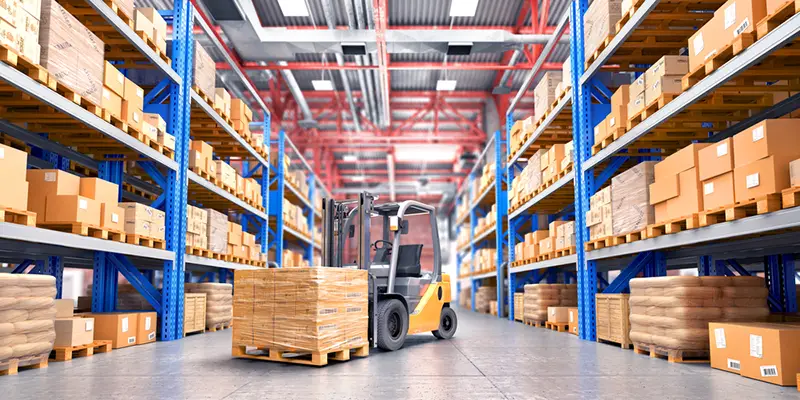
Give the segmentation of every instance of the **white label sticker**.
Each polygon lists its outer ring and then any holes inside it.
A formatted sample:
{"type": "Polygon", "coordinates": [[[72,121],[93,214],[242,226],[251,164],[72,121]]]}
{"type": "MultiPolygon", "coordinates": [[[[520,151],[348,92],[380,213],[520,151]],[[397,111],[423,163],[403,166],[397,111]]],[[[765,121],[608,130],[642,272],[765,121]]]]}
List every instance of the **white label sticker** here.
{"type": "Polygon", "coordinates": [[[726,341],[725,332],[724,328],[715,328],[714,333],[715,338],[716,348],[720,349],[722,348],[726,348],[726,341]]]}
{"type": "Polygon", "coordinates": [[[736,3],[733,3],[731,6],[727,7],[724,11],[724,29],[728,29],[731,26],[736,22],[736,3]]]}
{"type": "Polygon", "coordinates": [[[755,173],[750,175],[746,176],[746,185],[747,189],[759,186],[760,183],[759,178],[759,173],[755,173]]]}
{"type": "Polygon", "coordinates": [[[749,340],[750,346],[750,356],[757,358],[763,358],[763,341],[762,336],[750,334],[749,340]]]}
{"type": "Polygon", "coordinates": [[[609,120],[609,124],[611,127],[615,126],[615,118],[613,117],[612,116],[609,120]]]}
{"type": "Polygon", "coordinates": [[[103,91],[103,97],[110,100],[110,92],[108,90],[104,88],[103,91]]]}
{"type": "Polygon", "coordinates": [[[764,130],[763,126],[760,126],[752,130],[752,142],[756,142],[764,138],[764,130]]]}
{"type": "Polygon", "coordinates": [[[112,213],[111,215],[111,219],[112,223],[118,223],[119,221],[119,215],[116,213],[112,213]]]}
{"type": "Polygon", "coordinates": [[[555,316],[556,312],[555,309],[551,309],[550,312],[551,310],[551,316],[555,316]]]}
{"type": "Polygon", "coordinates": [[[88,208],[88,201],[84,199],[79,199],[79,208],[83,210],[87,210],[88,208]]]}
{"type": "Polygon", "coordinates": [[[128,332],[129,325],[128,322],[128,317],[124,317],[121,321],[121,330],[123,333],[128,332]]]}
{"type": "Polygon", "coordinates": [[[138,112],[134,112],[132,116],[133,121],[137,123],[139,122],[140,118],[139,114],[138,112]]]}
{"type": "Polygon", "coordinates": [[[741,364],[739,360],[729,359],[727,359],[728,370],[729,369],[739,371],[741,368],[741,364]]]}
{"type": "Polygon", "coordinates": [[[704,48],[704,42],[702,33],[700,33],[693,39],[694,55],[696,56],[700,54],[704,48]]]}
{"type": "Polygon", "coordinates": [[[93,319],[89,318],[91,319],[86,319],[85,324],[85,331],[93,331],[94,321],[94,319],[93,319]]]}
{"type": "Polygon", "coordinates": [[[135,344],[136,342],[136,337],[134,336],[130,337],[128,337],[127,342],[129,344],[135,344]]]}
{"type": "Polygon", "coordinates": [[[120,84],[124,84],[125,80],[124,75],[120,74],[118,74],[117,79],[120,84]]]}
{"type": "Polygon", "coordinates": [[[749,26],[750,28],[749,20],[747,17],[734,31],[733,36],[734,38],[742,34],[749,26]]]}
{"type": "Polygon", "coordinates": [[[143,98],[143,89],[139,88],[137,88],[136,92],[136,96],[140,98],[143,98]]]}
{"type": "Polygon", "coordinates": [[[44,181],[47,182],[55,182],[56,180],[56,173],[54,172],[46,172],[44,176],[44,181]]]}
{"type": "Polygon", "coordinates": [[[574,313],[575,312],[571,311],[569,313],[569,322],[572,323],[574,322],[574,313]]]}
{"type": "Polygon", "coordinates": [[[148,334],[148,340],[154,340],[156,335],[156,332],[155,331],[148,334]]]}
{"type": "Polygon", "coordinates": [[[0,148],[0,159],[4,159],[4,148],[0,148]]]}
{"type": "Polygon", "coordinates": [[[717,157],[721,157],[727,155],[728,153],[728,145],[727,143],[723,143],[719,145],[718,145],[716,149],[717,157]]]}
{"type": "Polygon", "coordinates": [[[713,193],[714,191],[714,184],[713,182],[709,182],[704,184],[704,195],[708,195],[713,193]]]}
{"type": "Polygon", "coordinates": [[[148,330],[148,332],[151,328],[151,316],[150,318],[149,316],[145,318],[145,330],[148,330]]]}
{"type": "Polygon", "coordinates": [[[769,365],[765,366],[760,366],[761,376],[764,377],[777,377],[778,375],[778,370],[776,365],[769,365]]]}

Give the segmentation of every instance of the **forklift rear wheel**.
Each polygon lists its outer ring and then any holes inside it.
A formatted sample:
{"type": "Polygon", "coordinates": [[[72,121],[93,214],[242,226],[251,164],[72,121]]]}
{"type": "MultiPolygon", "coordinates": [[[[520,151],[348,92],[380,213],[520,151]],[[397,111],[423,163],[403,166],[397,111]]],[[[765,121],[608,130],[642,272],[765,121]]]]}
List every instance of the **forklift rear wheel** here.
{"type": "Polygon", "coordinates": [[[439,329],[432,332],[435,337],[439,339],[448,339],[452,338],[457,328],[457,316],[454,310],[449,307],[443,307],[440,316],[440,322],[439,329]]]}
{"type": "Polygon", "coordinates": [[[377,333],[377,343],[379,348],[391,351],[397,350],[403,346],[407,334],[409,323],[409,316],[405,307],[401,301],[397,299],[387,299],[379,303],[377,317],[377,322],[378,326],[377,333]]]}

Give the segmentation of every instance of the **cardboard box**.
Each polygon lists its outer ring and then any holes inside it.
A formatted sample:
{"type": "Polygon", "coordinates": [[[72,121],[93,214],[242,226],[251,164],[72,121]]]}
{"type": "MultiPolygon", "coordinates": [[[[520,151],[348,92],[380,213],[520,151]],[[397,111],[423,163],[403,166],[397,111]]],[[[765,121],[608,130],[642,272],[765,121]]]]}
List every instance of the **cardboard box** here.
{"type": "Polygon", "coordinates": [[[107,61],[104,61],[103,85],[119,96],[124,96],[124,91],[126,77],[119,70],[107,61]]]}
{"type": "Polygon", "coordinates": [[[216,176],[218,180],[222,183],[222,185],[232,189],[237,189],[237,175],[235,169],[225,162],[221,160],[215,160],[214,162],[216,165],[216,176]]]}
{"type": "Polygon", "coordinates": [[[679,195],[679,181],[678,176],[667,176],[663,178],[655,180],[649,187],[650,204],[653,205],[664,202],[679,195]]]}
{"type": "Polygon", "coordinates": [[[568,223],[568,221],[560,221],[556,220],[558,221],[554,221],[549,224],[548,236],[551,237],[558,237],[558,228],[568,223]]]}
{"type": "Polygon", "coordinates": [[[231,120],[238,121],[244,121],[248,123],[252,121],[253,117],[252,111],[243,100],[239,99],[231,99],[230,104],[230,116],[231,120]]]}
{"type": "Polygon", "coordinates": [[[190,142],[190,152],[189,163],[190,167],[198,167],[207,172],[216,174],[216,166],[213,161],[213,147],[202,141],[194,140],[190,142]]]}
{"type": "Polygon", "coordinates": [[[750,33],[755,31],[757,25],[766,15],[766,0],[730,0],[714,12],[714,19],[718,19],[722,21],[722,30],[720,33],[720,38],[726,45],[732,42],[733,39],[744,33],[750,33]]]}
{"type": "Polygon", "coordinates": [[[112,90],[106,87],[102,87],[102,101],[101,106],[106,110],[113,116],[121,120],[125,120],[122,114],[122,97],[113,92],[112,90]]]}
{"type": "Polygon", "coordinates": [[[547,317],[547,321],[553,323],[569,323],[569,307],[548,307],[547,317]]]}
{"type": "Polygon", "coordinates": [[[166,123],[162,117],[158,114],[154,113],[144,113],[144,120],[150,124],[156,127],[159,132],[167,132],[167,127],[166,123]]]}
{"type": "Polygon", "coordinates": [[[800,146],[797,146],[797,139],[796,134],[800,129],[800,119],[773,119],[762,121],[750,128],[737,134],[733,137],[734,167],[741,167],[769,156],[775,155],[792,160],[800,157],[800,146]]]}
{"type": "Polygon", "coordinates": [[[789,172],[789,159],[778,156],[770,156],[740,167],[734,168],[734,179],[735,201],[738,202],[756,198],[770,194],[777,193],[784,189],[790,187],[789,172]]]}
{"type": "Polygon", "coordinates": [[[703,199],[704,209],[710,211],[722,207],[734,204],[735,200],[734,177],[733,171],[731,171],[707,180],[703,181],[703,199]]]}
{"type": "Polygon", "coordinates": [[[75,195],[63,195],[59,196],[48,196],[46,204],[46,217],[45,222],[50,223],[69,223],[78,222],[96,226],[100,226],[100,203],[96,201],[86,197],[75,195]]]}
{"type": "Polygon", "coordinates": [[[56,313],[55,318],[69,318],[73,317],[74,313],[74,301],[71,299],[57,299],[53,301],[55,302],[56,313]]]}
{"type": "Polygon", "coordinates": [[[94,336],[96,340],[112,340],[112,348],[116,349],[131,346],[137,343],[138,318],[136,314],[130,313],[89,313],[81,315],[84,317],[89,317],[94,319],[94,336]]]}
{"type": "Polygon", "coordinates": [[[539,254],[547,254],[553,252],[555,249],[555,241],[556,237],[554,236],[552,237],[548,237],[539,241],[538,244],[539,254]]]}
{"type": "Polygon", "coordinates": [[[216,79],[216,69],[214,60],[210,57],[202,45],[197,41],[195,41],[194,49],[195,49],[193,60],[194,64],[193,75],[193,84],[203,94],[213,99],[216,79]]]}
{"type": "Polygon", "coordinates": [[[126,221],[129,220],[139,220],[143,221],[152,222],[156,220],[155,213],[155,209],[146,205],[140,203],[130,202],[123,202],[118,205],[125,210],[124,216],[126,221]]]}
{"type": "Polygon", "coordinates": [[[117,206],[119,199],[119,185],[97,178],[80,178],[79,189],[79,194],[83,196],[99,202],[117,206]]]}
{"type": "Polygon", "coordinates": [[[800,159],[789,162],[790,187],[795,187],[800,186],[800,159]]]}
{"type": "Polygon", "coordinates": [[[221,100],[221,107],[220,107],[223,111],[224,115],[230,116],[231,112],[231,96],[229,92],[224,88],[215,88],[215,96],[218,96],[221,100]]]}
{"type": "MultiPolygon", "coordinates": [[[[129,79],[125,78],[124,88],[123,99],[129,102],[133,108],[141,111],[144,106],[144,90],[135,83],[129,79]]],[[[144,120],[143,116],[142,114],[141,119],[144,120]]]]}
{"type": "Polygon", "coordinates": [[[681,77],[685,75],[689,72],[689,59],[687,56],[665,55],[650,67],[647,71],[645,80],[649,83],[654,82],[659,78],[665,76],[674,76],[681,77]]]}
{"type": "MultiPolygon", "coordinates": [[[[24,175],[12,175],[4,173],[0,175],[0,182],[5,190],[0,191],[0,206],[22,211],[28,210],[36,212],[36,210],[32,210],[29,204],[29,183],[23,179],[24,175]]],[[[41,215],[37,218],[43,218],[44,214],[44,209],[41,215]]],[[[45,199],[41,199],[43,204],[45,199]]]]}
{"type": "Polygon", "coordinates": [[[579,312],[577,308],[573,307],[568,308],[569,319],[568,323],[569,333],[577,335],[580,333],[578,331],[579,327],[579,312]]]}
{"type": "Polygon", "coordinates": [[[57,317],[54,322],[55,336],[54,347],[67,347],[87,345],[94,341],[94,319],[90,317],[75,317],[59,318],[57,317]]]}
{"type": "Polygon", "coordinates": [[[628,97],[628,104],[641,94],[644,93],[647,87],[646,82],[646,74],[642,74],[631,83],[628,87],[628,92],[629,90],[628,97]]]}
{"type": "Polygon", "coordinates": [[[649,105],[659,100],[661,96],[676,95],[682,93],[682,88],[681,77],[671,76],[663,76],[652,80],[647,80],[647,87],[645,91],[645,104],[649,105]]]}
{"type": "Polygon", "coordinates": [[[658,181],[663,177],[678,174],[689,169],[694,168],[698,165],[698,152],[711,144],[705,143],[695,143],[687,146],[668,157],[654,166],[655,180],[658,181]]]}
{"type": "Polygon", "coordinates": [[[157,319],[157,312],[140,312],[135,314],[137,318],[136,343],[139,344],[151,343],[156,341],[157,319]]]}
{"type": "Polygon", "coordinates": [[[631,102],[628,104],[627,113],[629,119],[635,116],[645,109],[646,103],[646,92],[642,92],[635,96],[631,98],[631,102]]]}
{"type": "Polygon", "coordinates": [[[240,224],[229,222],[228,225],[228,244],[242,245],[242,227],[240,224]]]}
{"type": "Polygon", "coordinates": [[[131,127],[140,132],[146,133],[149,138],[153,141],[157,141],[157,135],[153,135],[152,132],[145,132],[142,127],[143,119],[143,113],[141,109],[136,107],[130,102],[126,100],[123,100],[121,109],[122,117],[129,127],[131,127]]]}
{"type": "Polygon", "coordinates": [[[100,227],[121,232],[125,230],[125,209],[122,208],[115,204],[101,203],[101,216],[100,227]]]}
{"type": "Polygon", "coordinates": [[[682,172],[678,175],[679,187],[679,196],[667,200],[667,212],[670,219],[679,218],[703,211],[703,201],[701,183],[698,177],[696,167],[682,172]]]}
{"type": "Polygon", "coordinates": [[[689,71],[694,71],[704,66],[705,62],[717,54],[720,43],[725,40],[721,38],[723,25],[722,19],[716,18],[712,18],[702,27],[695,32],[688,40],[689,54],[689,71]]]}
{"type": "Polygon", "coordinates": [[[175,136],[168,133],[162,131],[158,131],[157,135],[157,139],[158,143],[171,150],[175,150],[176,141],[175,136]]]}
{"type": "Polygon", "coordinates": [[[589,6],[584,16],[583,26],[584,30],[585,56],[588,58],[596,51],[604,40],[616,32],[615,24],[621,19],[621,0],[595,0],[589,6]]]}
{"type": "Polygon", "coordinates": [[[565,148],[564,144],[554,144],[547,150],[548,166],[549,172],[552,176],[555,172],[556,173],[560,172],[560,165],[561,161],[564,157],[565,152],[565,148]]]}
{"type": "Polygon", "coordinates": [[[746,336],[742,327],[735,323],[729,323],[709,322],[709,331],[710,363],[712,368],[718,369],[738,374],[741,373],[742,360],[745,350],[744,348],[748,343],[749,338],[746,336]]]}
{"type": "Polygon", "coordinates": [[[613,192],[611,186],[606,186],[598,191],[590,197],[590,208],[594,208],[599,207],[606,204],[611,204],[613,199],[612,196],[613,192]]]}
{"type": "Polygon", "coordinates": [[[793,386],[797,384],[796,377],[800,370],[800,325],[795,324],[757,323],[740,323],[736,325],[743,331],[742,338],[744,342],[737,345],[741,355],[741,375],[750,378],[783,386],[793,386]]]}
{"type": "Polygon", "coordinates": [[[152,26],[152,32],[151,39],[159,36],[166,37],[167,31],[167,24],[161,16],[156,9],[148,7],[139,7],[135,10],[150,21],[152,26]]]}
{"type": "Polygon", "coordinates": [[[733,171],[734,165],[733,139],[727,138],[719,142],[702,149],[698,153],[698,158],[699,178],[704,181],[728,172],[733,171]]]}
{"type": "Polygon", "coordinates": [[[541,240],[546,239],[549,235],[549,230],[539,230],[527,233],[524,235],[525,245],[533,245],[538,244],[541,240]]]}
{"type": "Polygon", "coordinates": [[[134,28],[136,32],[142,32],[146,34],[149,38],[153,37],[154,28],[153,23],[139,8],[134,11],[134,28]]]}
{"type": "Polygon", "coordinates": [[[655,161],[644,161],[618,175],[613,177],[611,186],[612,194],[612,234],[616,236],[643,230],[646,226],[655,222],[654,211],[650,204],[649,187],[654,181],[654,169],[655,161]]]}

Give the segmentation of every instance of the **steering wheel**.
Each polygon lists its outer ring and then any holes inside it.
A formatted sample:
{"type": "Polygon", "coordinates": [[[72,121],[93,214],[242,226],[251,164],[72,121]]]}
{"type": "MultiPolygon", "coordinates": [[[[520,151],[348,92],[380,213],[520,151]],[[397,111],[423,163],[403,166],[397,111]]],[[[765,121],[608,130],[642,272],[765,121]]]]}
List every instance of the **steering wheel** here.
{"type": "Polygon", "coordinates": [[[377,251],[377,250],[382,249],[387,249],[391,250],[393,246],[393,243],[389,241],[383,240],[377,240],[372,244],[372,248],[377,251]],[[379,248],[378,246],[379,242],[380,243],[384,245],[379,248]]]}

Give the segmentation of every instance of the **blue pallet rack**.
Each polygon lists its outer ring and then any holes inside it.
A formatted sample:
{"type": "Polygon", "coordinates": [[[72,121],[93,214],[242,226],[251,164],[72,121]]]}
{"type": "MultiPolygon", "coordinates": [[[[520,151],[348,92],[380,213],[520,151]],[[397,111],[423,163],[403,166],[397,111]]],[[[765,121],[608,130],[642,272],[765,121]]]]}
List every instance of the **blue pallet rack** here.
{"type": "MultiPolygon", "coordinates": [[[[183,338],[183,282],[193,279],[191,271],[205,271],[204,279],[229,280],[232,270],[255,267],[185,254],[187,203],[203,206],[189,195],[188,185],[212,192],[228,204],[222,208],[234,211],[245,229],[251,225],[264,253],[270,238],[268,215],[207,181],[188,169],[191,112],[194,105],[206,113],[241,146],[256,160],[256,165],[247,167],[244,177],[255,176],[260,170],[264,210],[269,210],[269,181],[272,170],[269,166],[269,157],[265,158],[235,132],[191,87],[194,47],[193,26],[199,23],[214,46],[221,49],[222,45],[212,32],[208,22],[195,13],[190,1],[175,1],[173,10],[161,11],[162,16],[174,27],[171,45],[172,65],[167,64],[102,0],[86,0],[92,9],[135,48],[145,56],[163,78],[145,95],[145,111],[160,114],[167,123],[167,131],[176,138],[174,161],[107,122],[6,64],[0,64],[0,79],[27,95],[85,124],[88,128],[122,144],[140,155],[137,164],[149,177],[152,183],[125,174],[122,160],[117,161],[112,154],[98,161],[20,126],[1,120],[0,125],[7,134],[30,144],[33,148],[28,162],[31,167],[70,169],[70,160],[96,170],[99,177],[118,184],[127,183],[153,193],[162,192],[150,205],[166,212],[166,246],[163,250],[4,222],[0,222],[0,238],[11,242],[18,241],[27,243],[20,255],[2,260],[16,265],[11,272],[48,274],[56,277],[58,298],[60,297],[64,267],[91,265],[93,273],[92,312],[115,311],[117,292],[117,273],[122,274],[159,313],[161,341],[183,338]],[[155,270],[160,272],[161,288],[157,290],[155,270]]],[[[263,122],[258,123],[260,130],[270,133],[270,115],[268,109],[242,71],[234,69],[263,112],[263,122]]],[[[146,203],[151,201],[139,195],[121,191],[121,198],[146,203]]],[[[265,135],[264,146],[269,154],[269,135],[265,135]]],[[[234,60],[225,52],[225,59],[234,66],[234,60]]]]}
{"type": "MultiPolygon", "coordinates": [[[[620,293],[628,290],[628,281],[636,276],[665,276],[668,268],[690,268],[685,259],[695,259],[699,275],[748,275],[763,271],[769,290],[769,306],[776,311],[794,312],[798,310],[795,282],[800,276],[794,265],[797,235],[783,230],[800,227],[800,208],[789,209],[631,243],[590,251],[583,249],[588,236],[585,218],[590,196],[618,172],[628,157],[611,157],[642,136],[782,46],[800,37],[800,15],[793,16],[738,55],[606,148],[592,156],[593,127],[611,111],[608,105],[611,93],[597,78],[600,68],[658,4],[660,0],[646,0],[639,4],[629,20],[586,69],[583,38],[584,24],[570,24],[570,21],[583,21],[589,2],[585,0],[574,0],[559,21],[554,34],[527,75],[522,87],[508,109],[506,117],[506,132],[512,131],[514,107],[528,89],[559,38],[569,25],[571,73],[571,92],[561,101],[516,154],[508,153],[507,176],[509,183],[520,169],[521,158],[558,114],[571,107],[574,147],[572,171],[508,215],[508,260],[515,260],[514,244],[523,239],[521,229],[536,218],[537,205],[554,193],[572,191],[574,202],[564,202],[562,211],[548,215],[548,221],[575,216],[576,226],[576,254],[509,268],[506,276],[508,287],[509,319],[513,319],[513,294],[525,284],[543,281],[577,281],[580,335],[582,339],[595,340],[595,293],[620,293]],[[618,277],[609,283],[607,270],[619,270],[618,277]],[[738,259],[747,259],[751,267],[744,268],[738,259]],[[752,234],[770,234],[762,238],[753,238],[752,234]],[[594,169],[602,166],[603,170],[596,175],[594,169]]],[[[777,117],[797,107],[797,96],[733,127],[742,130],[765,118],[777,117]]],[[[640,157],[637,161],[652,158],[640,157]]]]}

